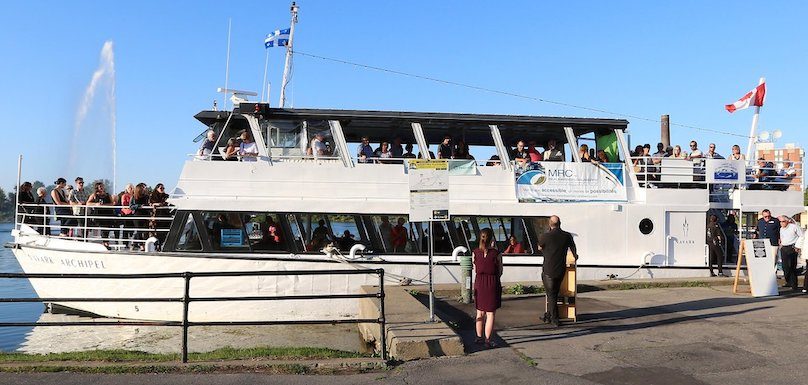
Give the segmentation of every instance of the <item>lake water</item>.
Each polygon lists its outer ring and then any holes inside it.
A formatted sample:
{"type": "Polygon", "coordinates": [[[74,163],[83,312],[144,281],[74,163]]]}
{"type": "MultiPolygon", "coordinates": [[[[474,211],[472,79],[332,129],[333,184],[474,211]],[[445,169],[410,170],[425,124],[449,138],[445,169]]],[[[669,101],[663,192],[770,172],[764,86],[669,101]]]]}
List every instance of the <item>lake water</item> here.
{"type": "MultiPolygon", "coordinates": [[[[36,322],[43,313],[44,305],[40,303],[0,303],[0,322],[36,322]]],[[[31,331],[33,327],[0,327],[0,351],[6,352],[16,350],[31,331]]],[[[19,297],[36,297],[35,292],[27,279],[0,279],[0,297],[4,298],[19,297]]],[[[0,272],[7,273],[21,273],[22,271],[11,250],[4,247],[0,249],[0,272]]],[[[14,224],[4,223],[0,225],[0,244],[4,244],[13,240],[10,233],[14,224]]]]}

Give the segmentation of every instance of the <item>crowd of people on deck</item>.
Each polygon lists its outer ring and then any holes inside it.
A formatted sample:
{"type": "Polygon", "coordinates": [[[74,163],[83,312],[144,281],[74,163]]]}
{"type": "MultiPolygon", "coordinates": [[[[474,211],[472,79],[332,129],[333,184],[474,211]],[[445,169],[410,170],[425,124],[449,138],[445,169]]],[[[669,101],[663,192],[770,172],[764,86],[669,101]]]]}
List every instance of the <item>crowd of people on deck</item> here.
{"type": "Polygon", "coordinates": [[[123,190],[117,194],[107,193],[107,186],[101,181],[94,182],[92,186],[85,187],[85,180],[81,177],[74,178],[75,186],[67,184],[67,179],[59,177],[48,195],[46,187],[38,187],[34,197],[33,186],[30,182],[23,182],[19,189],[19,213],[23,215],[23,222],[30,225],[41,234],[51,234],[58,229],[58,236],[74,239],[86,239],[101,240],[107,247],[112,239],[132,249],[139,249],[142,243],[146,243],[158,249],[165,237],[165,231],[170,225],[170,221],[158,219],[171,216],[167,201],[169,196],[165,191],[165,186],[159,182],[153,189],[144,183],[127,184],[123,190]],[[51,225],[49,220],[54,215],[60,226],[51,225]],[[155,238],[150,242],[136,242],[147,241],[151,238],[155,238]]]}
{"type": "MultiPolygon", "coordinates": [[[[649,186],[654,187],[653,183],[661,180],[661,168],[663,159],[676,159],[694,161],[694,174],[697,181],[699,174],[703,175],[705,171],[704,164],[700,161],[706,159],[725,159],[746,161],[746,157],[741,152],[740,146],[736,144],[731,147],[731,152],[726,158],[717,152],[715,143],[710,143],[706,152],[699,149],[697,141],[693,140],[689,144],[690,152],[686,152],[678,145],[666,147],[663,143],[657,143],[657,152],[651,153],[651,144],[637,145],[631,154],[634,170],[640,180],[649,182],[649,186]]],[[[753,190],[769,189],[774,190],[784,190],[788,189],[793,179],[798,176],[798,171],[795,167],[793,162],[788,160],[782,161],[780,169],[776,168],[774,162],[761,157],[756,160],[757,167],[747,170],[747,182],[750,182],[748,189],[753,190]]]]}

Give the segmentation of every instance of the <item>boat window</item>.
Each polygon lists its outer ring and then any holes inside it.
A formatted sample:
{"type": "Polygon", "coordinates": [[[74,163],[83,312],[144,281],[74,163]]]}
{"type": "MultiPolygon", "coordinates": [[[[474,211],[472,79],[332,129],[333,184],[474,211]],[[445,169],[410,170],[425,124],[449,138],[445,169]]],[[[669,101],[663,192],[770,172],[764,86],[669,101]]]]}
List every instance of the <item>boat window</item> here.
{"type": "Polygon", "coordinates": [[[176,249],[182,251],[202,251],[202,245],[199,233],[192,214],[189,214],[184,225],[177,244],[176,249]]]}
{"type": "Polygon", "coordinates": [[[458,235],[459,243],[465,246],[470,250],[476,248],[478,243],[477,236],[478,231],[474,229],[472,217],[454,216],[452,218],[453,223],[458,235]]]}
{"type": "Polygon", "coordinates": [[[245,230],[242,214],[234,212],[202,212],[202,217],[208,232],[213,250],[222,250],[237,251],[249,250],[248,239],[248,235],[245,230]]]}
{"type": "MultiPolygon", "coordinates": [[[[451,253],[455,246],[449,225],[449,222],[433,222],[433,233],[435,241],[434,246],[434,254],[441,254],[445,255],[451,253]]],[[[428,252],[428,244],[429,240],[428,233],[428,222],[418,222],[413,224],[414,229],[418,239],[420,240],[421,252],[423,254],[428,252]]]]}
{"type": "Polygon", "coordinates": [[[372,226],[371,228],[374,233],[371,239],[374,251],[381,253],[394,254],[418,254],[419,252],[417,241],[417,236],[414,225],[408,221],[408,215],[391,215],[387,216],[365,216],[372,226]]]}
{"type": "MultiPolygon", "coordinates": [[[[549,217],[534,217],[526,219],[532,232],[533,239],[535,239],[537,243],[540,235],[548,231],[549,231],[549,217]]],[[[534,251],[538,255],[543,255],[537,244],[534,251]]]]}
{"type": "Polygon", "coordinates": [[[368,237],[364,231],[364,227],[361,227],[357,216],[351,215],[328,215],[328,221],[331,228],[335,243],[341,252],[348,252],[353,245],[360,243],[369,246],[368,237]]]}
{"type": "Polygon", "coordinates": [[[248,235],[251,249],[261,251],[261,250],[276,251],[288,251],[289,249],[277,214],[259,213],[246,214],[245,226],[245,230],[248,235]]]}
{"type": "Polygon", "coordinates": [[[296,214],[287,214],[286,217],[291,229],[292,235],[294,238],[294,243],[297,250],[304,251],[308,251],[307,246],[306,236],[303,227],[296,214]]]}
{"type": "Polygon", "coordinates": [[[533,254],[533,249],[531,240],[527,235],[527,230],[523,218],[515,217],[477,217],[477,223],[479,230],[487,227],[492,229],[497,249],[503,252],[508,249],[510,236],[515,236],[518,247],[515,244],[511,251],[518,250],[508,254],[533,254]]]}

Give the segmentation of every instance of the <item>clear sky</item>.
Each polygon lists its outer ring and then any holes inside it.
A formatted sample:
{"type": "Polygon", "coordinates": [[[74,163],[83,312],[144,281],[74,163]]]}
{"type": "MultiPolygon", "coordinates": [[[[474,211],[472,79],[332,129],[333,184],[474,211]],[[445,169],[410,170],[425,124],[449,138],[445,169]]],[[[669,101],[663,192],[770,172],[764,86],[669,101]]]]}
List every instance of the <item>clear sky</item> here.
{"type": "MultiPolygon", "coordinates": [[[[584,106],[656,119],[670,113],[672,122],[747,135],[752,109],[729,114],[722,108],[753,88],[761,75],[767,77],[768,95],[760,119],[760,130],[780,129],[785,133],[778,143],[808,143],[803,116],[808,64],[808,5],[801,1],[753,2],[545,1],[345,1],[301,0],[295,45],[300,51],[584,106]]],[[[228,17],[233,21],[229,87],[260,92],[264,65],[263,37],[270,31],[289,26],[289,1],[256,1],[149,1],[127,2],[77,1],[5,2],[0,17],[0,64],[4,149],[0,154],[0,186],[8,190],[15,184],[17,154],[24,155],[23,179],[49,183],[61,175],[72,181],[77,172],[69,167],[71,156],[80,158],[85,179],[95,179],[109,169],[110,143],[96,139],[109,134],[108,113],[102,94],[91,106],[76,150],[71,145],[78,108],[107,39],[114,42],[119,186],[126,182],[175,183],[186,155],[198,147],[190,141],[204,128],[192,115],[210,107],[224,81],[228,17]]],[[[287,103],[297,107],[492,113],[600,117],[616,116],[536,102],[386,74],[300,56],[296,60],[287,103]]],[[[745,148],[744,138],[672,126],[672,143],[685,145],[693,137],[703,144],[714,141],[725,155],[733,143],[745,148]]],[[[633,144],[658,141],[660,124],[629,118],[633,144]]],[[[283,63],[283,48],[270,51],[270,76],[275,106],[283,63]]]]}

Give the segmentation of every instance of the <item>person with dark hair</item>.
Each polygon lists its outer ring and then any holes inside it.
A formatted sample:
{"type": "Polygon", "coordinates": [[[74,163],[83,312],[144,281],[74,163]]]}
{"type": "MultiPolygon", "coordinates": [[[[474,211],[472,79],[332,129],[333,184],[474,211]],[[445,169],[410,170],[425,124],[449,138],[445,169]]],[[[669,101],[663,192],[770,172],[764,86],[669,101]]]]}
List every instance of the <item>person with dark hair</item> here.
{"type": "Polygon", "coordinates": [[[458,142],[455,148],[455,159],[459,159],[472,160],[475,158],[470,154],[469,147],[465,142],[465,141],[461,139],[458,142]]]}
{"type": "Polygon", "coordinates": [[[725,256],[727,262],[736,262],[735,256],[735,242],[738,232],[738,227],[735,215],[731,212],[727,214],[725,221],[722,224],[722,228],[727,239],[726,246],[726,251],[725,256]]]}
{"type": "Polygon", "coordinates": [[[413,146],[411,143],[407,143],[405,147],[406,151],[402,156],[403,158],[408,159],[412,159],[416,158],[416,156],[413,152],[413,146]]]}
{"type": "Polygon", "coordinates": [[[357,149],[357,161],[360,163],[366,163],[370,161],[370,159],[374,157],[374,152],[370,144],[370,140],[368,136],[361,136],[361,142],[357,149]]]}
{"type": "Polygon", "coordinates": [[[530,157],[526,148],[525,149],[525,144],[523,140],[518,140],[515,148],[511,152],[511,160],[517,162],[517,165],[523,165],[530,160],[530,157]]]}
{"type": "Polygon", "coordinates": [[[508,241],[508,245],[502,254],[521,254],[525,253],[524,247],[522,245],[518,240],[515,235],[510,235],[508,241]]]}
{"type": "Polygon", "coordinates": [[[352,235],[349,229],[345,229],[342,236],[337,239],[337,244],[340,250],[340,251],[347,252],[357,243],[353,234],[352,235]]]}
{"type": "Polygon", "coordinates": [[[597,155],[597,159],[595,161],[602,163],[608,163],[610,162],[608,158],[608,156],[604,150],[598,150],[596,154],[597,155]]]}
{"type": "Polygon", "coordinates": [[[776,175],[776,172],[774,168],[774,164],[765,160],[765,159],[761,157],[757,160],[758,168],[753,175],[756,181],[750,184],[748,188],[750,190],[761,190],[768,187],[768,183],[772,181],[776,175]]]}
{"type": "Polygon", "coordinates": [[[241,134],[241,143],[239,149],[239,153],[242,162],[253,162],[257,161],[258,151],[258,147],[253,138],[249,130],[244,130],[241,134]]]}
{"type": "MultiPolygon", "coordinates": [[[[98,208],[94,208],[92,211],[92,215],[100,218],[93,219],[93,226],[99,228],[99,234],[101,238],[109,237],[109,233],[113,233],[113,230],[109,230],[113,224],[113,220],[107,217],[110,217],[114,215],[114,209],[98,208]]],[[[106,192],[105,187],[103,182],[96,182],[94,185],[94,192],[87,198],[87,205],[92,206],[110,206],[115,204],[114,199],[110,194],[106,192]]]]}
{"type": "Polygon", "coordinates": [[[558,142],[554,139],[548,140],[546,149],[542,155],[543,161],[555,161],[562,162],[564,161],[564,157],[562,152],[556,148],[558,142]]]}
{"type": "Polygon", "coordinates": [[[225,161],[238,161],[238,154],[240,149],[240,145],[238,139],[234,138],[229,138],[227,144],[223,157],[225,161]]]}
{"type": "Polygon", "coordinates": [[[501,307],[501,295],[502,291],[501,278],[503,271],[503,265],[500,253],[494,246],[494,238],[493,231],[489,228],[485,228],[480,231],[478,247],[473,250],[473,265],[475,274],[474,283],[474,299],[476,311],[475,327],[477,344],[484,344],[487,349],[495,346],[491,339],[494,332],[495,314],[496,310],[501,307]]]}
{"type": "Polygon", "coordinates": [[[566,259],[568,251],[571,252],[575,259],[578,259],[577,249],[571,233],[561,230],[561,222],[558,216],[552,215],[549,220],[549,231],[541,235],[538,242],[544,258],[542,266],[542,280],[546,295],[546,303],[547,311],[542,318],[544,322],[549,323],[556,327],[560,326],[559,316],[557,304],[558,296],[563,279],[566,272],[566,259]]]}
{"type": "Polygon", "coordinates": [[[726,237],[718,222],[718,217],[712,213],[709,217],[709,221],[706,230],[706,235],[709,253],[709,264],[710,276],[716,276],[713,269],[713,265],[716,264],[718,271],[718,276],[724,277],[723,269],[724,257],[724,251],[726,247],[726,237]]]}
{"type": "Polygon", "coordinates": [[[405,251],[407,240],[407,230],[404,226],[406,221],[403,217],[399,217],[395,226],[391,230],[391,236],[392,248],[394,253],[400,253],[405,251]]]}
{"type": "MultiPolygon", "coordinates": [[[[389,159],[393,157],[391,152],[389,148],[389,143],[385,141],[381,141],[379,147],[374,152],[374,157],[380,159],[389,159]]],[[[383,163],[388,163],[389,161],[380,160],[376,162],[383,163]]]]}
{"type": "Polygon", "coordinates": [[[489,159],[486,164],[486,166],[497,166],[501,165],[501,161],[499,156],[497,155],[492,155],[489,159]]]}
{"type": "Polygon", "coordinates": [[[451,140],[452,140],[451,136],[447,135],[443,137],[443,141],[439,144],[438,149],[438,154],[437,152],[438,158],[436,159],[454,159],[455,157],[454,150],[451,144],[451,140]]]}
{"type": "MultiPolygon", "coordinates": [[[[152,208],[152,220],[149,226],[151,230],[167,229],[170,225],[170,221],[164,220],[157,220],[156,217],[166,217],[170,216],[168,209],[163,208],[168,205],[167,200],[170,196],[165,191],[164,184],[158,183],[150,195],[148,203],[152,208]]],[[[161,244],[164,242],[167,233],[163,231],[155,231],[161,244]]]]}
{"type": "Polygon", "coordinates": [[[399,136],[395,136],[397,137],[394,137],[391,145],[390,146],[390,151],[392,155],[392,157],[398,159],[402,158],[404,154],[404,150],[402,144],[402,138],[399,136]]]}
{"type": "Polygon", "coordinates": [[[51,192],[51,197],[53,204],[57,206],[54,211],[61,225],[60,228],[60,236],[68,236],[69,230],[69,223],[71,219],[72,213],[65,190],[66,180],[60,177],[54,183],[55,186],[51,192]],[[63,206],[65,207],[58,207],[63,206]]]}
{"type": "Polygon", "coordinates": [[[40,186],[37,190],[37,196],[35,199],[34,203],[38,205],[42,205],[43,207],[35,209],[35,213],[39,215],[35,218],[34,218],[37,225],[37,231],[41,234],[45,235],[50,233],[48,225],[49,219],[47,215],[48,213],[48,209],[45,205],[47,204],[46,197],[46,189],[44,186],[40,186]]]}

